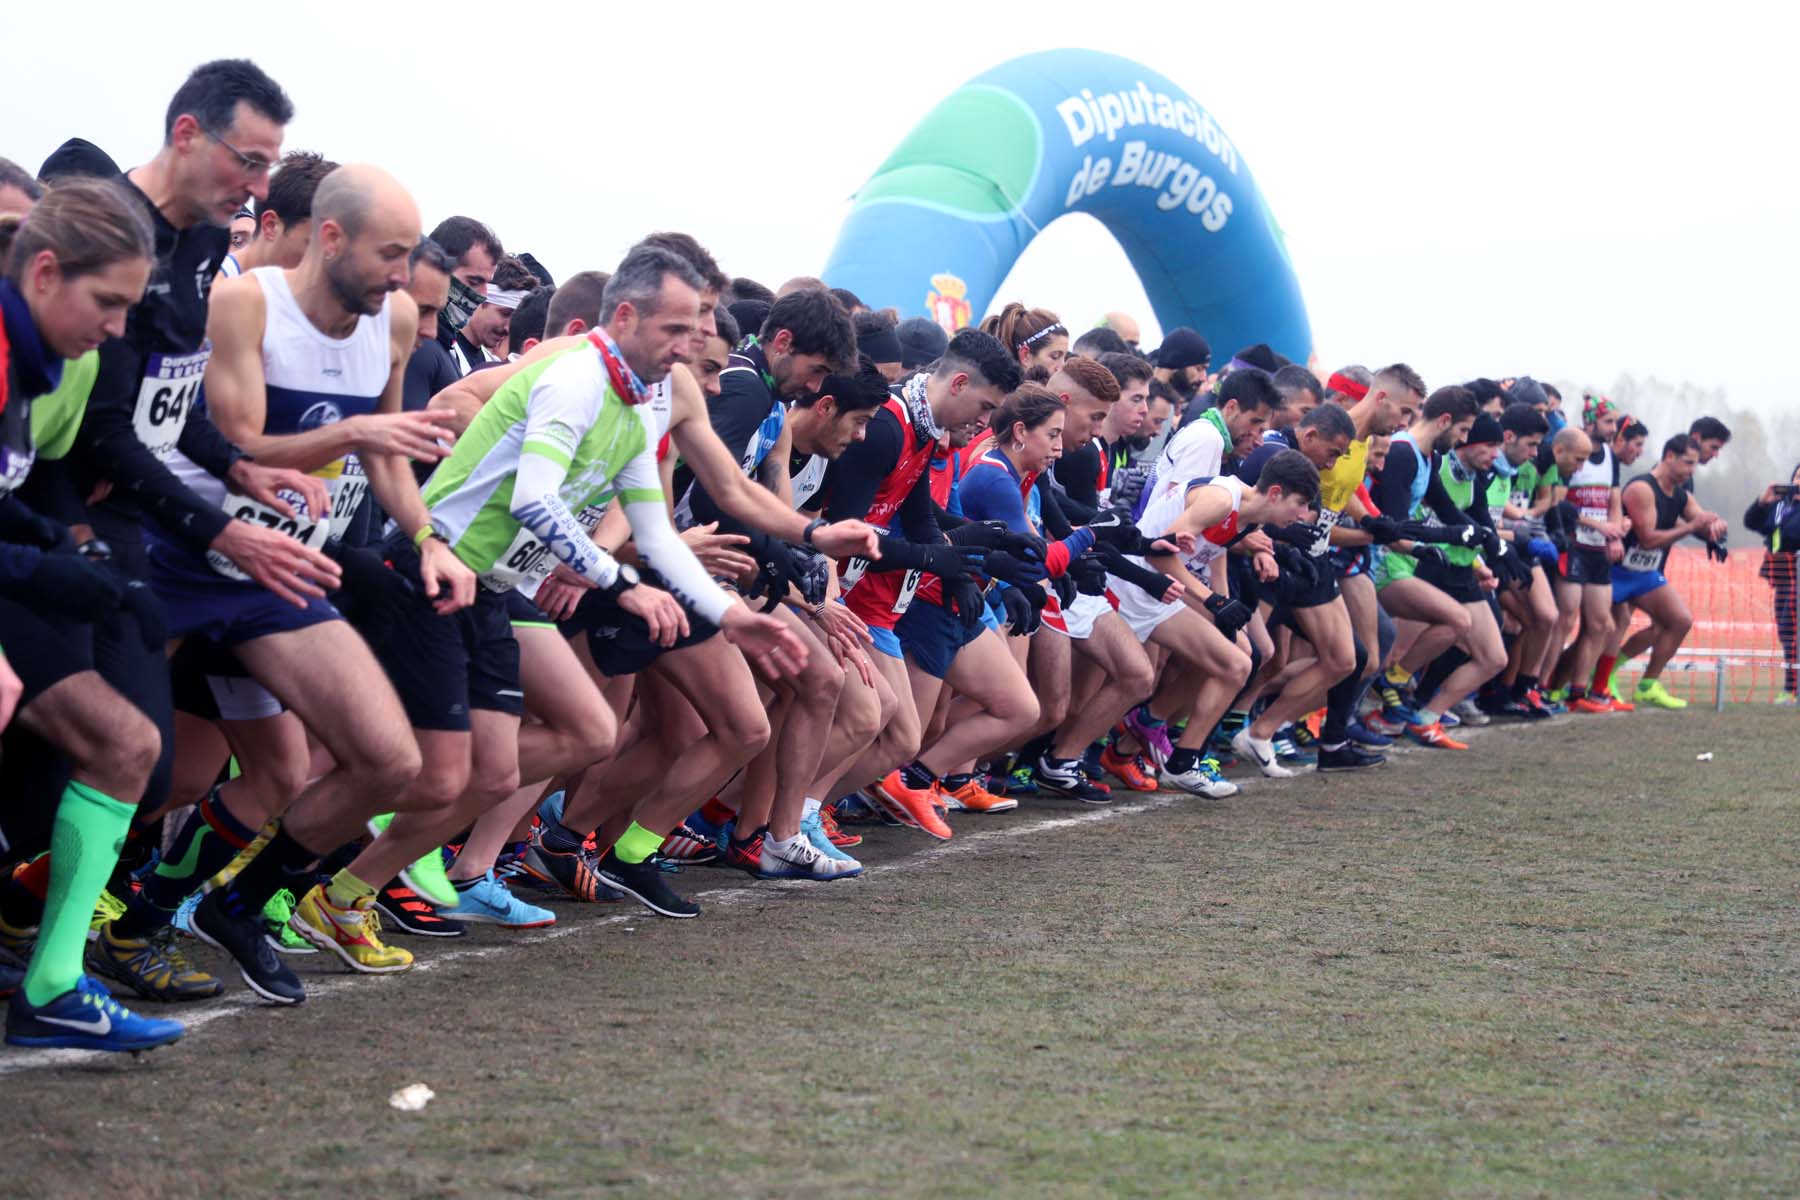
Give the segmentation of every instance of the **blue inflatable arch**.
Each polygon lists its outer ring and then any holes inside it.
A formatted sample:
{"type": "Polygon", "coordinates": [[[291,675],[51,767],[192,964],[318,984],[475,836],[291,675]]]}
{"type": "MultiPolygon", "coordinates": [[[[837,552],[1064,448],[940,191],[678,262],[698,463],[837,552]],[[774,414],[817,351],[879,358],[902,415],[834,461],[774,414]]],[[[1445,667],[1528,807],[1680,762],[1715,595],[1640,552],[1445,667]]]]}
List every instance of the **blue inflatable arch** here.
{"type": "Polygon", "coordinates": [[[1313,345],[1301,293],[1282,238],[1241,154],[1206,110],[1163,76],[1125,58],[1083,50],[1056,50],[1016,58],[981,74],[946,97],[905,138],[860,190],[822,275],[833,285],[848,288],[873,307],[893,306],[906,315],[931,315],[951,329],[980,318],[1021,253],[1039,231],[1070,212],[1098,218],[1122,246],[1164,330],[1187,325],[1207,336],[1219,358],[1244,345],[1263,341],[1293,360],[1307,362],[1313,345]]]}

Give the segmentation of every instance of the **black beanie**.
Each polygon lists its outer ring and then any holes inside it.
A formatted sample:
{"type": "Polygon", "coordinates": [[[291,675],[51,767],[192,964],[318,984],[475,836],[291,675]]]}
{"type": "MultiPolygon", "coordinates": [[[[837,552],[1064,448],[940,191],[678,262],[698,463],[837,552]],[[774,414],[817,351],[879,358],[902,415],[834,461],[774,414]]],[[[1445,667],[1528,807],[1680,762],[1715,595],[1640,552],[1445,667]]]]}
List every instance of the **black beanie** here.
{"type": "Polygon", "coordinates": [[[1474,445],[1503,442],[1503,427],[1500,420],[1488,413],[1479,413],[1475,419],[1464,445],[1474,445]]]}
{"type": "Polygon", "coordinates": [[[1208,341],[1194,329],[1179,326],[1166,335],[1157,351],[1155,361],[1157,367],[1174,370],[1201,366],[1210,362],[1211,350],[1208,341]]]}
{"type": "Polygon", "coordinates": [[[110,179],[122,174],[116,163],[108,154],[92,143],[82,138],[69,138],[45,160],[38,172],[39,179],[48,181],[68,177],[88,177],[110,179]]]}

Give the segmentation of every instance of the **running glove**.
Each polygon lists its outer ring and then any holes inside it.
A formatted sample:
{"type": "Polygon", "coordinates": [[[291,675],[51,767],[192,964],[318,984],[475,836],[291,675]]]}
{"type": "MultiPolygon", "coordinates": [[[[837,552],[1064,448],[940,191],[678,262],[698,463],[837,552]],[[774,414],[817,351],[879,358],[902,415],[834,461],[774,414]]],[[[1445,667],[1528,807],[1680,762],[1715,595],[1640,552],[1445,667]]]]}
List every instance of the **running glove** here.
{"type": "Polygon", "coordinates": [[[1098,559],[1085,555],[1070,562],[1068,574],[1074,581],[1078,592],[1083,595],[1098,596],[1104,594],[1106,587],[1106,569],[1098,559]]]}
{"type": "Polygon", "coordinates": [[[10,596],[36,611],[52,607],[58,615],[86,625],[98,622],[119,609],[122,599],[122,586],[118,578],[107,568],[72,554],[45,553],[29,575],[22,579],[12,579],[0,584],[0,594],[10,596]]]}
{"type": "Polygon", "coordinates": [[[1001,590],[999,594],[1010,636],[1026,636],[1036,631],[1039,623],[1038,611],[1033,608],[1028,592],[1037,590],[1041,595],[1042,589],[1009,587],[1001,590]]]}
{"type": "Polygon", "coordinates": [[[1206,598],[1204,605],[1213,618],[1215,626],[1228,640],[1234,640],[1243,627],[1252,619],[1252,610],[1236,598],[1215,593],[1206,598]]]}

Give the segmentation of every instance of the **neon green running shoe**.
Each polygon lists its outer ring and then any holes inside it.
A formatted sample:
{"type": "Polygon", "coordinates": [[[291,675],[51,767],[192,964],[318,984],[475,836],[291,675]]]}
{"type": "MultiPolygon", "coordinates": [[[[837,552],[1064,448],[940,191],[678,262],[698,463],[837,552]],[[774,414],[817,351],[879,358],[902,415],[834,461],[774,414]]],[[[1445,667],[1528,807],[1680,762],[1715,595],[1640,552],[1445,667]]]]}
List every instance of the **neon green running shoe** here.
{"type": "Polygon", "coordinates": [[[266,938],[277,952],[286,955],[308,955],[317,953],[317,949],[289,926],[289,919],[296,905],[296,899],[289,889],[281,889],[274,894],[265,905],[262,913],[266,938]]]}
{"type": "Polygon", "coordinates": [[[1645,679],[1639,681],[1635,689],[1634,698],[1637,703],[1647,703],[1656,707],[1673,710],[1685,709],[1690,703],[1686,700],[1675,696],[1668,692],[1660,679],[1645,679]]]}
{"type": "MultiPolygon", "coordinates": [[[[401,872],[401,878],[407,886],[434,905],[444,908],[456,907],[460,902],[460,897],[448,879],[440,849],[434,848],[401,872]]],[[[393,817],[391,813],[371,818],[368,823],[369,830],[377,836],[387,829],[393,817]]]]}
{"type": "Polygon", "coordinates": [[[126,911],[126,905],[109,891],[103,889],[96,903],[87,939],[92,942],[98,938],[100,928],[107,923],[123,916],[126,911]]]}
{"type": "Polygon", "coordinates": [[[1548,702],[1565,704],[1568,702],[1570,691],[1569,687],[1565,686],[1543,694],[1548,702]]]}
{"type": "MultiPolygon", "coordinates": [[[[1616,672],[1609,678],[1609,691],[1614,700],[1622,702],[1627,700],[1624,689],[1625,685],[1616,672]]],[[[1640,680],[1639,686],[1641,690],[1642,681],[1640,680]]]]}

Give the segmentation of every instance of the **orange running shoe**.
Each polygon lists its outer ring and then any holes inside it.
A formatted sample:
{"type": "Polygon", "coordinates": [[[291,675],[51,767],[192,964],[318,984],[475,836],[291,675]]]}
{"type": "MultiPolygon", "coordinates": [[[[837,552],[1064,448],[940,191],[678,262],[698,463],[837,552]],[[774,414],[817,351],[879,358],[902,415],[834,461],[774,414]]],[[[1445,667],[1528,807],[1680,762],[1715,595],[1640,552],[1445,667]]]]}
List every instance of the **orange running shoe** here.
{"type": "Polygon", "coordinates": [[[1018,801],[1014,798],[994,796],[985,787],[977,774],[961,787],[953,791],[941,790],[951,810],[987,814],[1011,811],[1018,809],[1018,801]]]}
{"type": "Polygon", "coordinates": [[[1609,697],[1610,710],[1617,712],[1636,712],[1636,706],[1634,702],[1615,697],[1609,697]]]}
{"type": "Polygon", "coordinates": [[[1120,780],[1129,790],[1141,792],[1155,792],[1159,786],[1156,778],[1144,770],[1136,756],[1129,758],[1118,756],[1110,745],[1101,751],[1100,764],[1103,770],[1120,780]]]}
{"type": "Polygon", "coordinates": [[[844,830],[839,826],[831,805],[823,805],[820,809],[820,817],[821,825],[831,843],[841,849],[860,845],[864,840],[862,836],[844,830]]]}
{"type": "Polygon", "coordinates": [[[953,831],[937,809],[937,786],[927,789],[913,788],[906,784],[901,769],[896,769],[868,788],[867,794],[892,816],[903,824],[919,829],[940,840],[950,840],[953,831]]]}
{"type": "Polygon", "coordinates": [[[1589,714],[1601,714],[1616,711],[1610,697],[1603,698],[1590,695],[1585,695],[1577,699],[1573,699],[1568,702],[1568,707],[1571,712],[1589,714]]]}
{"type": "Polygon", "coordinates": [[[1450,737],[1439,721],[1428,725],[1410,724],[1406,725],[1406,733],[1422,745],[1431,748],[1454,750],[1468,750],[1468,745],[1450,737]]]}

